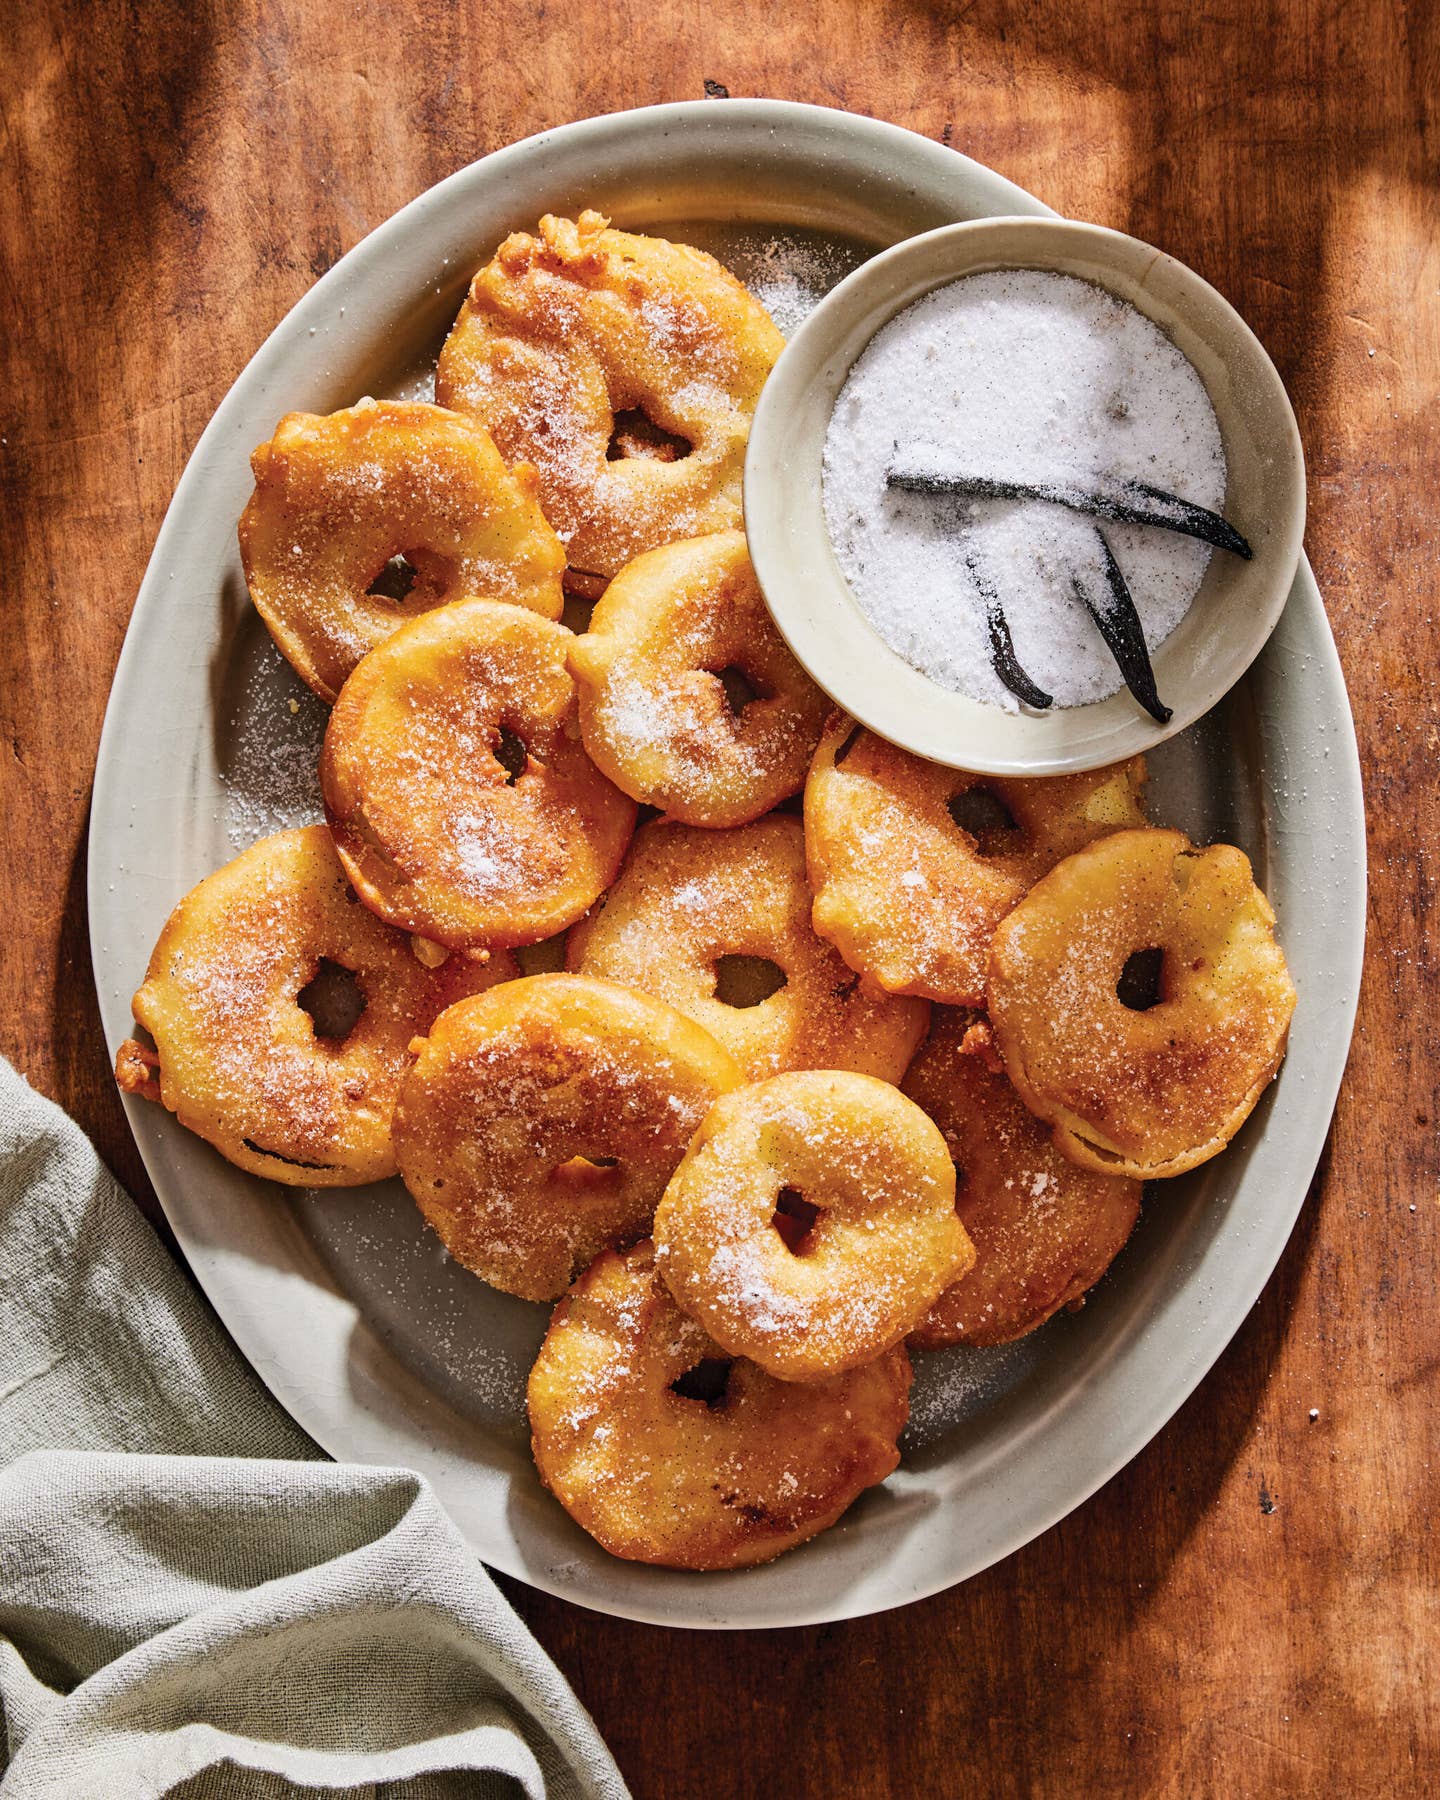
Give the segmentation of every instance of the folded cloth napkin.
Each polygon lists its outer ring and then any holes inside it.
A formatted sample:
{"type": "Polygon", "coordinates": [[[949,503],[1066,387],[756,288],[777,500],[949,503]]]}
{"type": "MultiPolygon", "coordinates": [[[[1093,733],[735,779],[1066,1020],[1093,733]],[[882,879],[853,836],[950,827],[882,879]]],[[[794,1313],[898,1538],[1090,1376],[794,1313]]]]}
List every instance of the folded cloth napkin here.
{"type": "Polygon", "coordinates": [[[390,1796],[624,1800],[627,1790],[592,1721],[416,1473],[332,1464],[271,1400],[75,1125],[0,1060],[0,1676],[0,1800],[132,1800],[349,1793],[390,1796]]]}

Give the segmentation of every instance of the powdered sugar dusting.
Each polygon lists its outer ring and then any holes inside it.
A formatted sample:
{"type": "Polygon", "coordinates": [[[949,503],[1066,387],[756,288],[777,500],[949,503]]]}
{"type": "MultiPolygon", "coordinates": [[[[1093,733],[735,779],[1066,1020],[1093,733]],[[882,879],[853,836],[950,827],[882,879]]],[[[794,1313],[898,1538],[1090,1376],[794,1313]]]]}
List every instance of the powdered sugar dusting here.
{"type": "Polygon", "coordinates": [[[893,1343],[953,1275],[959,1248],[950,1195],[930,1171],[928,1139],[910,1130],[909,1109],[890,1089],[866,1091],[835,1072],[809,1072],[780,1077],[728,1099],[668,1193],[656,1227],[656,1255],[682,1304],[701,1301],[701,1314],[717,1337],[782,1375],[830,1373],[893,1343]],[[773,1228],[772,1211],[782,1190],[792,1185],[819,1210],[800,1254],[773,1228]]]}

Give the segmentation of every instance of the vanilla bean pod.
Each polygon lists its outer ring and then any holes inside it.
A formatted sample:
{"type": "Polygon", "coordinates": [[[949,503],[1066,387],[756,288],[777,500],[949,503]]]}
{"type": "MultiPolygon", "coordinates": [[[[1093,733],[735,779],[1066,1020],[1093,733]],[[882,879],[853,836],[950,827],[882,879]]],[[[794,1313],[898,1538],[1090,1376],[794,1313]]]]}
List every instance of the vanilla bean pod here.
{"type": "Polygon", "coordinates": [[[1099,481],[1089,487],[1076,482],[1021,482],[893,467],[886,475],[887,485],[905,491],[976,498],[1041,501],[1114,522],[1155,527],[1191,537],[1249,560],[1254,554],[1247,540],[1220,515],[1140,481],[1099,481]]]}
{"type": "Polygon", "coordinates": [[[1141,621],[1123,574],[1103,533],[1097,527],[1095,533],[1101,545],[1109,594],[1105,602],[1098,604],[1080,578],[1072,577],[1072,589],[1091,616],[1116,661],[1127,688],[1144,709],[1161,724],[1169,723],[1173,711],[1160,701],[1141,621]]]}
{"type": "Polygon", "coordinates": [[[1050,708],[1054,698],[1038,686],[1026,673],[1016,657],[1009,626],[997,590],[981,569],[973,552],[966,552],[965,561],[983,601],[990,643],[992,667],[1004,686],[1026,704],[1038,710],[1050,708]]]}

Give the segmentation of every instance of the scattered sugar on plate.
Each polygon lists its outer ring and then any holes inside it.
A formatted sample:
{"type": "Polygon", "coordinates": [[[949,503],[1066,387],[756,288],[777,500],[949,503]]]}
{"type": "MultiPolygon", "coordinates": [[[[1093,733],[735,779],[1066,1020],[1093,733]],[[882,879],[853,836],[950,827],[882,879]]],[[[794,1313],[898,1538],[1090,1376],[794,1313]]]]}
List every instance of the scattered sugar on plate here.
{"type": "MultiPolygon", "coordinates": [[[[1142,481],[1217,512],[1223,509],[1227,470],[1218,424],[1200,376],[1168,337],[1138,310],[1090,283],[1038,270],[1003,270],[960,278],[917,301],[881,327],[852,367],[832,415],[824,453],[824,505],[836,555],[863,612],[896,653],[941,686],[1015,711],[1018,703],[993,672],[984,607],[967,554],[999,594],[1022,668],[1062,706],[1084,705],[1121,690],[1120,671],[1071,584],[1078,575],[1097,599],[1107,594],[1096,521],[1051,504],[911,493],[887,488],[886,473],[900,460],[932,471],[1028,482],[1142,481]]],[[[1171,532],[1105,523],[1105,534],[1129,584],[1152,654],[1182,619],[1207,569],[1209,547],[1171,532]]]]}
{"type": "Polygon", "coordinates": [[[224,747],[221,772],[225,790],[227,835],[236,852],[273,833],[315,822],[323,816],[317,764],[329,710],[292,675],[266,641],[243,666],[234,694],[234,706],[224,747]]]}
{"type": "Polygon", "coordinates": [[[819,236],[785,233],[766,238],[745,236],[727,245],[722,259],[763,305],[782,334],[789,338],[824,296],[858,264],[864,254],[855,246],[819,236]]]}
{"type": "Polygon", "coordinates": [[[367,1326],[384,1347],[464,1415],[502,1433],[520,1435],[525,1423],[525,1383],[549,1317],[543,1309],[487,1286],[448,1256],[401,1183],[396,1179],[357,1190],[295,1189],[292,1198],[302,1229],[340,1289],[356,1303],[367,1326]]]}
{"type": "Polygon", "coordinates": [[[435,403],[435,385],[436,357],[431,355],[417,368],[391,386],[387,392],[387,397],[397,401],[435,403]]]}
{"type": "Polygon", "coordinates": [[[1056,1351],[1055,1339],[1045,1328],[1013,1342],[982,1348],[963,1346],[941,1351],[913,1354],[915,1378],[903,1447],[911,1451],[942,1442],[949,1433],[986,1413],[1027,1380],[1033,1370],[1056,1351]]]}

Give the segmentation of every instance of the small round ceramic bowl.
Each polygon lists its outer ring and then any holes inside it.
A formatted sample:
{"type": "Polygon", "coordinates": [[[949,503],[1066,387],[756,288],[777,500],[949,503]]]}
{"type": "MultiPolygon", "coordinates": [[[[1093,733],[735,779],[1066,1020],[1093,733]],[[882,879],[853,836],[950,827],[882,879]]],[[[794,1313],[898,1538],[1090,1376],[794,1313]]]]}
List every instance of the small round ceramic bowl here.
{"type": "Polygon", "coordinates": [[[1277,624],[1298,568],[1305,517],[1304,462],[1294,415],[1278,373],[1254,334],[1217,291],[1179,261],[1142,242],[1109,229],[1060,219],[999,217],[948,226],[910,239],[872,258],[836,287],[800,326],[766,382],[752,426],[745,472],[745,521],[753,565],[777,625],[813,678],[850,714],[888,739],[933,761],[987,774],[1037,776],[1085,770],[1145,751],[1196,721],[1241,678],[1277,624]],[[1215,408],[1227,461],[1226,518],[1250,541],[1251,561],[1216,550],[1184,619],[1151,654],[1159,693],[1173,716],[1158,724],[1126,690],[1087,706],[1012,712],[950,691],[918,672],[885,643],[863,615],[833,553],[822,506],[823,450],[831,413],[850,368],[879,328],[905,307],[943,284],[976,272],[1010,268],[1038,269],[1080,277],[1129,302],[1161,328],[1195,367],[1215,408]]]}

